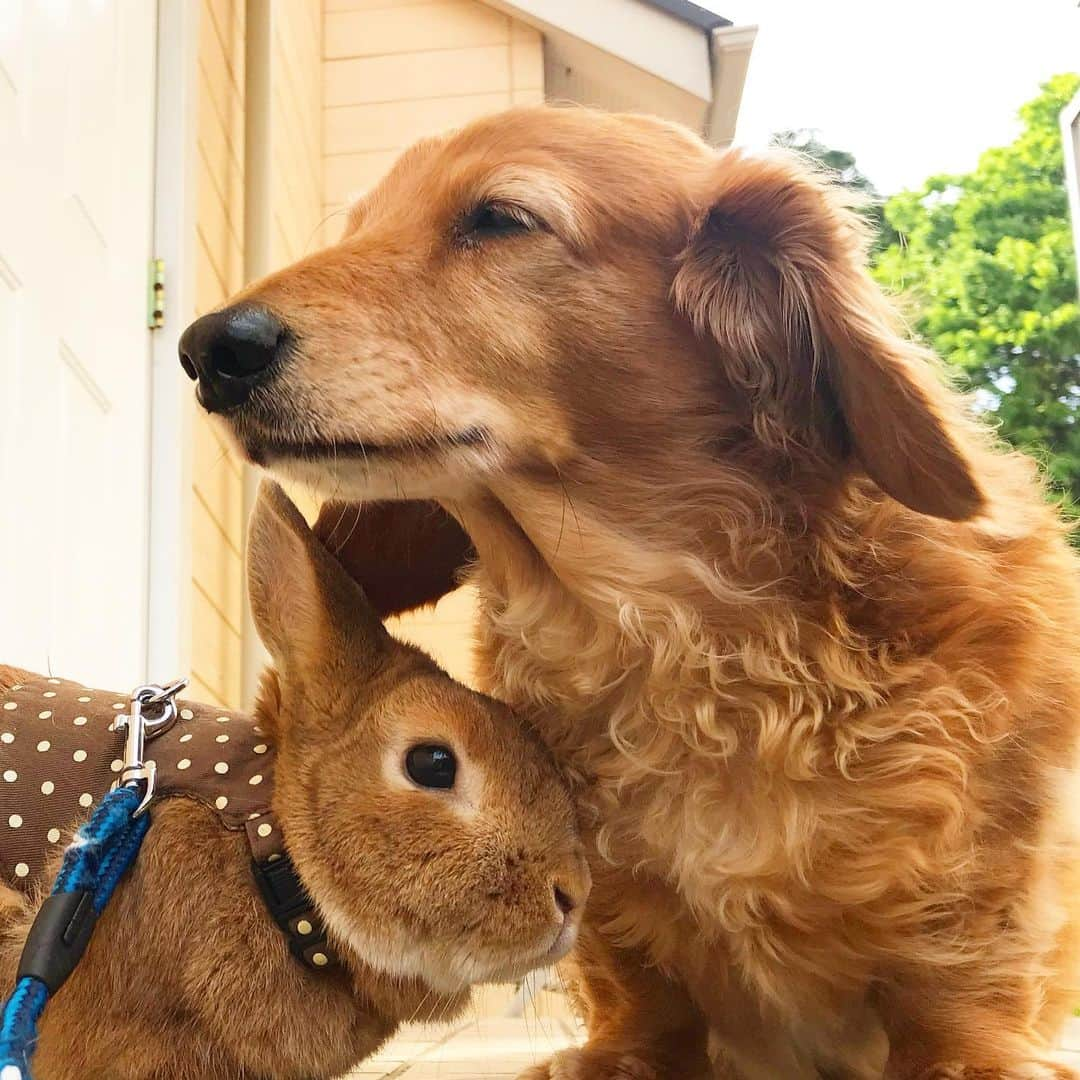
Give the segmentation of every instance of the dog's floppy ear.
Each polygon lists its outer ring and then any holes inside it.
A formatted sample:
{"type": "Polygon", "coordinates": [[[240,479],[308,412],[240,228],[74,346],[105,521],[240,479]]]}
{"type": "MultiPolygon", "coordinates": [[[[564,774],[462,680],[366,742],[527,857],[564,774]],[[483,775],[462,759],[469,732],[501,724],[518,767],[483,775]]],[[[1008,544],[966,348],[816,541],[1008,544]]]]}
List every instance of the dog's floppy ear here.
{"type": "Polygon", "coordinates": [[[350,671],[362,672],[365,662],[374,663],[387,648],[389,636],[358,585],[314,535],[297,508],[277,484],[263,480],[249,524],[248,547],[248,586],[253,617],[262,641],[279,668],[315,669],[321,661],[338,658],[341,647],[348,651],[350,671]]]}
{"type": "Polygon", "coordinates": [[[869,477],[888,494],[919,512],[953,520],[972,519],[985,505],[963,442],[967,421],[936,373],[933,357],[899,332],[890,306],[864,270],[864,243],[859,222],[824,181],[788,156],[753,158],[730,153],[714,163],[705,201],[680,260],[672,290],[677,307],[692,320],[699,334],[715,339],[725,374],[739,393],[747,396],[758,436],[775,445],[811,446],[836,454],[853,454],[869,477]]]}

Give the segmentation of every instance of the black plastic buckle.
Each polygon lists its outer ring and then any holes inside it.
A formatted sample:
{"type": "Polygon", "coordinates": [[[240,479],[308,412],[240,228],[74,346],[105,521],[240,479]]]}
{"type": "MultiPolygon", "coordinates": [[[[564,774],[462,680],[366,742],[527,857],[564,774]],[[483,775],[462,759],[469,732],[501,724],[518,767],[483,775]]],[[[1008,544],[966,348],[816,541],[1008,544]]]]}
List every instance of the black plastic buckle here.
{"type": "Polygon", "coordinates": [[[252,869],[259,892],[271,916],[286,937],[291,952],[297,960],[312,970],[321,970],[331,963],[331,954],[321,922],[315,913],[314,906],[290,859],[284,856],[271,862],[260,863],[252,860],[252,869]],[[300,916],[307,916],[313,930],[305,936],[296,928],[300,916]]]}
{"type": "Polygon", "coordinates": [[[93,894],[87,890],[49,895],[42,904],[34,920],[21,953],[17,978],[31,977],[43,982],[51,994],[55,994],[74,970],[85,951],[98,918],[93,906],[93,894]]]}

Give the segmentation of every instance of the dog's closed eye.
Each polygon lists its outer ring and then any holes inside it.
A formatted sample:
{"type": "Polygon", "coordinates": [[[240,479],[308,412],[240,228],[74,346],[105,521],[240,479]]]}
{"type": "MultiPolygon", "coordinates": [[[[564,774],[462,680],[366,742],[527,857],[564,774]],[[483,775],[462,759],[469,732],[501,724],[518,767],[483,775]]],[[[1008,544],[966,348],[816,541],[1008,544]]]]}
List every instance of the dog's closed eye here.
{"type": "Polygon", "coordinates": [[[483,243],[508,237],[542,230],[546,228],[544,222],[533,213],[515,204],[486,201],[478,204],[466,212],[458,221],[455,231],[456,240],[464,247],[476,247],[483,243]]]}

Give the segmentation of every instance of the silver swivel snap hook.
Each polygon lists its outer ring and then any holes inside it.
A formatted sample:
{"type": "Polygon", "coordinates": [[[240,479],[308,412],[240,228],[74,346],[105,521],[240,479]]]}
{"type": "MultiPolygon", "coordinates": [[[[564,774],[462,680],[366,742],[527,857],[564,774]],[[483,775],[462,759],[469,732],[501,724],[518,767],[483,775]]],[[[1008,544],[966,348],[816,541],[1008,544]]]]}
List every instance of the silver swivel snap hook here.
{"type": "Polygon", "coordinates": [[[155,790],[156,766],[154,762],[144,760],[146,740],[167,731],[175,721],[178,714],[175,698],[188,683],[183,677],[164,687],[156,684],[143,685],[132,691],[130,711],[117,717],[115,724],[117,730],[126,731],[125,747],[119,785],[142,789],[142,798],[133,815],[138,817],[150,804],[155,790]]]}

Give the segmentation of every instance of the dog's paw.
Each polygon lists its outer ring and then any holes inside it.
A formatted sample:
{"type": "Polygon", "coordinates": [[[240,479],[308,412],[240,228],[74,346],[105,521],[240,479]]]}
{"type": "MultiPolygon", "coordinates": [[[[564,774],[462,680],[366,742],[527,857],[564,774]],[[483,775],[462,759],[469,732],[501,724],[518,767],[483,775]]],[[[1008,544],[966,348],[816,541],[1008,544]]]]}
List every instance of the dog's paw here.
{"type": "Polygon", "coordinates": [[[1000,1066],[981,1066],[967,1065],[958,1062],[940,1063],[919,1074],[918,1080],[1080,1080],[1078,1073],[1067,1066],[1048,1062],[1026,1061],[1000,1066]]]}
{"type": "MultiPolygon", "coordinates": [[[[648,1064],[634,1054],[620,1051],[586,1047],[560,1053],[545,1063],[535,1067],[520,1075],[517,1080],[676,1080],[675,1074],[648,1064]]],[[[684,1080],[680,1074],[678,1080],[684,1080]]]]}

